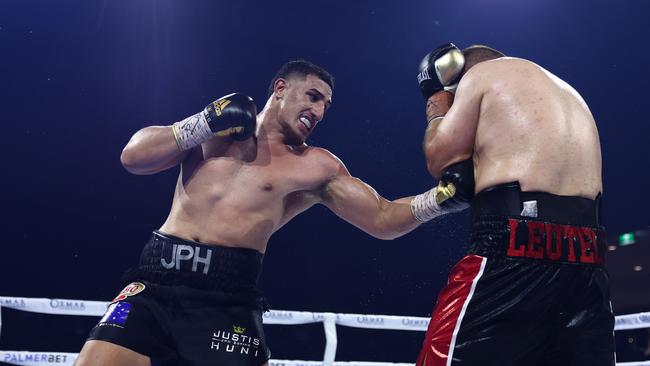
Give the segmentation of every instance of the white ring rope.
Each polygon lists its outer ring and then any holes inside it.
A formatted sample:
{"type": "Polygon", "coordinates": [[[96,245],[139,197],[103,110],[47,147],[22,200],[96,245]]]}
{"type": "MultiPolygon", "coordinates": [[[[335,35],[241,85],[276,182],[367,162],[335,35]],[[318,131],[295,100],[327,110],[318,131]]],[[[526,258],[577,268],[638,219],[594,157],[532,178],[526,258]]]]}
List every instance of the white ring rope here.
{"type": "MultiPolygon", "coordinates": [[[[334,362],[337,344],[336,325],[372,329],[426,331],[430,318],[381,315],[329,313],[322,313],[295,311],[271,310],[263,315],[263,324],[270,324],[294,325],[323,322],[325,331],[326,341],[324,361],[269,360],[270,366],[379,366],[413,366],[407,363],[357,362],[334,362]]],[[[30,312],[59,315],[103,316],[110,302],[96,301],[40,298],[6,297],[0,296],[0,309],[3,307],[30,312]]],[[[43,352],[15,351],[0,351],[0,362],[16,365],[35,366],[50,364],[56,365],[71,366],[77,357],[77,353],[43,352]]],[[[650,312],[632,314],[616,316],[615,330],[626,330],[646,328],[650,328],[650,312]]],[[[617,366],[650,366],[650,360],[642,362],[629,362],[617,363],[617,366]]],[[[2,319],[0,311],[0,330],[1,332],[2,319]]]]}

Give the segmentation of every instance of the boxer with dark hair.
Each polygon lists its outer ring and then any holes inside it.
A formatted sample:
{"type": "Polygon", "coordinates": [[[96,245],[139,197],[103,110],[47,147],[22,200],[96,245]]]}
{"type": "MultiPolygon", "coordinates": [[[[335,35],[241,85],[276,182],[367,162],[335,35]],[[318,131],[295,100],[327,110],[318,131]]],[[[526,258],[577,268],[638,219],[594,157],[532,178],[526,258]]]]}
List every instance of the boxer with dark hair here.
{"type": "MultiPolygon", "coordinates": [[[[584,100],[570,85],[531,61],[508,57],[488,46],[473,46],[461,51],[452,44],[445,44],[428,54],[420,65],[418,81],[427,105],[427,128],[423,144],[429,172],[441,181],[452,200],[472,203],[473,215],[471,250],[451,271],[448,284],[439,294],[416,365],[572,365],[611,366],[615,364],[613,328],[614,321],[609,298],[609,278],[604,266],[605,234],[600,221],[600,200],[602,189],[600,143],[595,121],[584,100]],[[448,172],[452,167],[458,173],[450,177],[448,172]]],[[[429,207],[436,203],[431,195],[415,197],[429,207]]]]}
{"type": "MultiPolygon", "coordinates": [[[[152,174],[181,165],[169,216],[144,247],[138,266],[127,274],[127,287],[112,301],[105,315],[93,329],[75,365],[148,365],[152,363],[175,365],[263,365],[270,357],[262,327],[262,311],[267,307],[256,285],[269,238],[295,216],[316,204],[323,204],[340,217],[376,238],[393,239],[413,230],[420,224],[412,212],[411,197],[390,201],[380,196],[373,188],[351,175],[339,159],[324,148],[306,146],[305,141],[322,120],[332,101],[333,78],[323,69],[307,61],[293,61],[285,64],[272,81],[270,95],[262,111],[258,114],[253,100],[242,93],[229,94],[209,104],[205,109],[170,126],[149,126],[135,133],[122,152],[121,161],[127,170],[135,174],[152,174]]],[[[444,207],[435,209],[439,215],[453,210],[444,207]]],[[[418,209],[426,211],[431,207],[423,201],[418,209]]]]}

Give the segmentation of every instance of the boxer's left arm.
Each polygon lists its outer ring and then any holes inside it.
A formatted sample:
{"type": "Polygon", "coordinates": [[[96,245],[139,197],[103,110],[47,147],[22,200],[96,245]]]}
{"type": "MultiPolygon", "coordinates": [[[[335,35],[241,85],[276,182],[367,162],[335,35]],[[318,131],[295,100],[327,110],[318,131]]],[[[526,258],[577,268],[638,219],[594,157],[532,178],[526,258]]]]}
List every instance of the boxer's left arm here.
{"type": "Polygon", "coordinates": [[[423,144],[428,169],[432,176],[440,178],[445,168],[453,164],[467,159],[472,156],[478,122],[483,91],[480,74],[473,72],[476,67],[467,72],[461,79],[455,94],[451,97],[449,92],[441,91],[431,96],[427,102],[427,115],[428,125],[423,144]]]}
{"type": "Polygon", "coordinates": [[[367,233],[379,239],[390,240],[404,235],[419,226],[420,222],[416,220],[411,211],[410,203],[413,197],[406,197],[391,201],[386,199],[380,195],[370,186],[359,179],[350,175],[346,167],[341,162],[335,175],[328,180],[319,190],[319,202],[327,207],[338,216],[367,233]]]}
{"type": "Polygon", "coordinates": [[[399,237],[413,230],[421,224],[440,216],[463,210],[469,206],[465,200],[459,199],[461,195],[468,195],[469,186],[473,186],[473,179],[467,180],[466,163],[456,164],[446,170],[439,185],[428,191],[416,196],[405,197],[394,200],[388,200],[377,193],[370,185],[351,175],[343,163],[335,156],[323,148],[312,149],[319,155],[320,166],[324,166],[322,184],[312,190],[301,192],[295,202],[285,202],[285,206],[295,208],[285,214],[285,222],[298,213],[317,203],[321,203],[344,220],[376,238],[387,240],[399,237]]]}
{"type": "Polygon", "coordinates": [[[324,180],[322,185],[314,191],[315,203],[320,203],[324,205],[342,219],[377,238],[387,240],[393,239],[406,234],[420,225],[411,212],[410,204],[412,197],[406,197],[391,201],[379,195],[376,190],[358,178],[353,177],[342,162],[329,152],[322,150],[327,155],[328,175],[324,180]]]}

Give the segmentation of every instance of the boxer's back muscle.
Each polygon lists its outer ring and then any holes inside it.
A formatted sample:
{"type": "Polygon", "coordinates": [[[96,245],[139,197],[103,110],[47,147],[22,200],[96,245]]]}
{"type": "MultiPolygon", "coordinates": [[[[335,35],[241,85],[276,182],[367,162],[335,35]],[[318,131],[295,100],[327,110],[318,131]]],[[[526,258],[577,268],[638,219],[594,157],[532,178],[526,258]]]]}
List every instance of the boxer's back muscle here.
{"type": "Polygon", "coordinates": [[[594,198],[602,189],[600,148],[598,134],[593,118],[586,104],[575,90],[563,81],[533,63],[519,59],[506,58],[479,64],[474,67],[483,67],[485,88],[482,100],[476,138],[475,153],[478,168],[476,174],[477,192],[503,182],[519,181],[524,191],[544,191],[561,195],[574,195],[594,198]]]}

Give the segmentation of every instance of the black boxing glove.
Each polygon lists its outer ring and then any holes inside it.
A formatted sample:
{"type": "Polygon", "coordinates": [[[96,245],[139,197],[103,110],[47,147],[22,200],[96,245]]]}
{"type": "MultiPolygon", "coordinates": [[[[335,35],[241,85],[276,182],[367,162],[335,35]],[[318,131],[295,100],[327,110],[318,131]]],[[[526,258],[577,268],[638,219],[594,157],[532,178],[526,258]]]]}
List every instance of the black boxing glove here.
{"type": "Polygon", "coordinates": [[[438,186],[422,194],[415,196],[411,201],[411,210],[416,220],[424,223],[443,214],[461,211],[469,207],[474,194],[475,185],[474,176],[474,168],[472,159],[468,159],[451,165],[443,172],[438,186]]]}
{"type": "Polygon", "coordinates": [[[454,92],[461,76],[461,73],[465,64],[465,60],[461,51],[453,43],[448,43],[438,47],[426,55],[419,65],[419,72],[417,76],[418,81],[423,97],[427,100],[432,95],[439,91],[444,90],[454,92]]]}
{"type": "Polygon", "coordinates": [[[174,136],[179,147],[182,151],[190,149],[215,136],[229,136],[236,140],[243,140],[253,135],[256,127],[256,116],[257,114],[255,102],[249,96],[239,93],[233,93],[220,98],[211,103],[202,111],[181,121],[174,123],[172,129],[174,136]]]}

